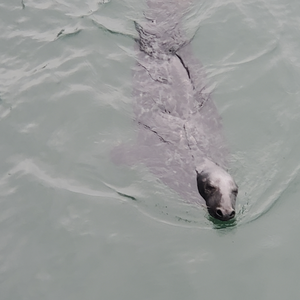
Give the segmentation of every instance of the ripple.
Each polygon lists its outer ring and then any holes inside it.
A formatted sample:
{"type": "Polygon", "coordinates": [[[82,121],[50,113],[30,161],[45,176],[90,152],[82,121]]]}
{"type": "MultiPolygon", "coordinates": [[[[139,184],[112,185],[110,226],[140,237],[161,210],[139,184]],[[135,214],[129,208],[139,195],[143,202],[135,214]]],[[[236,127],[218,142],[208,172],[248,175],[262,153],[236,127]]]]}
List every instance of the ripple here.
{"type": "Polygon", "coordinates": [[[126,27],[126,23],[122,20],[116,20],[108,18],[101,16],[102,17],[96,16],[92,16],[91,18],[93,23],[100,29],[101,29],[105,32],[107,32],[113,34],[121,35],[132,39],[136,39],[138,38],[138,34],[134,31],[128,30],[124,30],[126,27]]]}
{"type": "MultiPolygon", "coordinates": [[[[296,179],[299,173],[300,169],[300,163],[285,180],[281,178],[280,181],[282,182],[276,187],[272,186],[272,191],[270,196],[266,198],[262,201],[258,199],[257,202],[252,201],[251,206],[245,209],[244,207],[243,217],[239,220],[241,224],[250,223],[258,219],[268,213],[276,204],[282,197],[284,193],[288,190],[291,185],[296,179]]],[[[239,215],[242,216],[242,214],[239,215]]]]}
{"type": "Polygon", "coordinates": [[[34,176],[35,180],[49,187],[57,189],[62,189],[70,192],[96,197],[110,198],[113,196],[111,192],[106,192],[92,189],[87,186],[83,185],[79,182],[71,179],[60,177],[54,177],[50,176],[47,172],[38,166],[33,160],[29,159],[24,159],[15,166],[7,173],[11,175],[5,175],[0,181],[3,184],[7,183],[11,176],[14,175],[18,176],[22,175],[27,175],[34,176]]]}

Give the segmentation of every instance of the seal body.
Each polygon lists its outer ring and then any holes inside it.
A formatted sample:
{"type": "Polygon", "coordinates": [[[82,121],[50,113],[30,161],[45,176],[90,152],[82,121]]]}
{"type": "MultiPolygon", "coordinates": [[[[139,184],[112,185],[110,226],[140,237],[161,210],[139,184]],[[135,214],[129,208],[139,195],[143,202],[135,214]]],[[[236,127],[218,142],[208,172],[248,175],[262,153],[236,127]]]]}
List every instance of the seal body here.
{"type": "Polygon", "coordinates": [[[140,37],[137,41],[137,63],[133,73],[133,82],[134,114],[138,129],[138,142],[132,150],[131,154],[135,161],[141,161],[147,165],[150,170],[168,186],[177,192],[188,202],[201,204],[205,201],[209,212],[212,216],[222,220],[228,220],[234,216],[234,207],[237,187],[230,175],[225,171],[226,165],[227,150],[222,131],[221,119],[205,84],[205,78],[202,66],[193,55],[188,41],[184,38],[180,23],[184,10],[188,6],[189,1],[172,1],[148,0],[149,11],[145,12],[146,19],[143,24],[135,24],[140,37]],[[208,192],[208,182],[215,187],[214,191],[208,192]]]}

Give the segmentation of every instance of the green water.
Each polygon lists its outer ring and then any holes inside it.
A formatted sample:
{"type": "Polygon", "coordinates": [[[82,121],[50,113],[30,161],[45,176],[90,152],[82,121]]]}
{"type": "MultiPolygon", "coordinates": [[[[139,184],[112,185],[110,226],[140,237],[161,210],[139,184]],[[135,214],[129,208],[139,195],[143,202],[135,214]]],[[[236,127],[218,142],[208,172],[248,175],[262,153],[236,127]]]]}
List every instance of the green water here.
{"type": "Polygon", "coordinates": [[[299,172],[300,126],[300,3],[290,0],[260,1],[256,0],[198,1],[192,5],[184,24],[188,36],[195,36],[192,42],[194,54],[204,65],[209,83],[215,85],[213,96],[223,119],[225,133],[231,150],[231,171],[240,188],[237,207],[237,221],[231,226],[223,226],[211,220],[204,209],[187,204],[175,193],[163,184],[142,165],[120,166],[111,162],[110,151],[121,142],[135,143],[136,134],[132,121],[132,69],[135,64],[133,38],[137,37],[133,21],[142,19],[146,3],[136,0],[111,1],[79,0],[7,1],[0,3],[0,138],[0,295],[1,300],[30,299],[129,299],[164,300],[173,299],[298,299],[300,292],[298,285],[300,240],[298,234],[300,178],[299,172]]]}

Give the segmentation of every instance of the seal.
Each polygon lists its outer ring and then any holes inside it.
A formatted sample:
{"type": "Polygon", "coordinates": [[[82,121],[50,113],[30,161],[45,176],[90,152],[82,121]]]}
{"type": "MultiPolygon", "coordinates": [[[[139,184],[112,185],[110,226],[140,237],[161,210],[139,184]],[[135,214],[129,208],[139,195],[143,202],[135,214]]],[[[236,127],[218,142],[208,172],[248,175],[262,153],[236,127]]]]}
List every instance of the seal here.
{"type": "Polygon", "coordinates": [[[224,221],[231,219],[235,216],[235,205],[238,188],[230,174],[226,171],[228,151],[223,134],[221,120],[216,107],[211,98],[211,90],[206,85],[204,72],[202,66],[192,53],[190,43],[182,32],[180,22],[190,1],[178,0],[147,0],[149,11],[145,12],[146,21],[142,24],[135,23],[140,38],[136,40],[136,57],[137,63],[133,71],[133,86],[134,118],[138,128],[137,144],[129,150],[119,152],[127,160],[135,163],[139,161],[147,165],[150,171],[158,177],[161,181],[179,194],[185,201],[195,204],[206,204],[209,214],[215,218],[224,221]]]}

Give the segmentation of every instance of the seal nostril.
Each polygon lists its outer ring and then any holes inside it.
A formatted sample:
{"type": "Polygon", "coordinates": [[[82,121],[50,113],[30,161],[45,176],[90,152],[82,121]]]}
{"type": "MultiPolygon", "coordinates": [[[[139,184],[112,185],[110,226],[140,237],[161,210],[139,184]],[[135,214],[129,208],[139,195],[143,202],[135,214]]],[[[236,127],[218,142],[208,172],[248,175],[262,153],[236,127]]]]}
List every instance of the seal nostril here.
{"type": "Polygon", "coordinates": [[[232,219],[235,215],[235,211],[233,210],[230,215],[230,216],[232,219]]]}
{"type": "Polygon", "coordinates": [[[221,210],[219,208],[218,210],[217,208],[216,213],[219,217],[223,217],[223,214],[221,210]]]}

